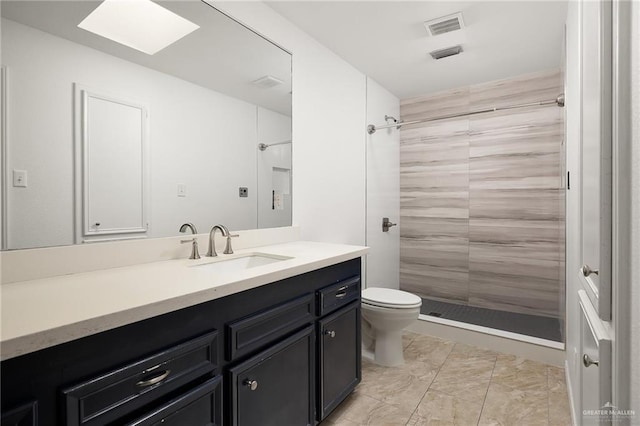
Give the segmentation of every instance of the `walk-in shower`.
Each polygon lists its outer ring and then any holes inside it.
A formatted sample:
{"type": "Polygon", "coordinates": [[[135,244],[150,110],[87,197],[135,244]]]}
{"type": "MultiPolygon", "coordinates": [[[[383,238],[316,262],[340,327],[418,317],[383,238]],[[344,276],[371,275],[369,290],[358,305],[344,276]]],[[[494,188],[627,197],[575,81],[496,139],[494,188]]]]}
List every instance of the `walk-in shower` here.
{"type": "Polygon", "coordinates": [[[401,101],[401,121],[368,128],[370,134],[381,128],[400,128],[400,188],[401,209],[400,232],[400,288],[423,297],[422,320],[457,321],[556,342],[563,342],[564,294],[564,108],[562,76],[560,70],[553,70],[455,89],[401,101]]]}

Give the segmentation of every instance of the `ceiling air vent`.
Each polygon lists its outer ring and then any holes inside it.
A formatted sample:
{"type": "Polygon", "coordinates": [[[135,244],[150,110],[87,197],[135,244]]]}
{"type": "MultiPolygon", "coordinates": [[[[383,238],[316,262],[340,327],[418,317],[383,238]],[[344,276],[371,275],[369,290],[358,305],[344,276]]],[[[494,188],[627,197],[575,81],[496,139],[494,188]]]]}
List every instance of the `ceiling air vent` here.
{"type": "Polygon", "coordinates": [[[461,45],[456,45],[458,46],[455,46],[430,52],[430,54],[432,58],[437,60],[451,56],[457,55],[461,53],[463,51],[461,45]]]}
{"type": "Polygon", "coordinates": [[[453,14],[438,18],[424,22],[425,27],[427,32],[430,36],[434,36],[458,30],[464,27],[464,23],[461,12],[453,14]]]}
{"type": "Polygon", "coordinates": [[[260,78],[256,80],[252,81],[252,84],[262,88],[271,88],[279,85],[283,83],[283,81],[275,77],[270,75],[266,75],[266,76],[260,78]]]}

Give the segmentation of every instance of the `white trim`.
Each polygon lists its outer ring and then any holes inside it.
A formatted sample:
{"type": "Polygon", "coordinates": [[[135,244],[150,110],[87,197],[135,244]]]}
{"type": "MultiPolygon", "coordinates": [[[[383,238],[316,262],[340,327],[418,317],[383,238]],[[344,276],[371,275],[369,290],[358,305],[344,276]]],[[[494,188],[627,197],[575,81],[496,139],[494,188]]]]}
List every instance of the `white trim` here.
{"type": "Polygon", "coordinates": [[[126,236],[110,238],[99,238],[85,239],[81,242],[84,244],[96,243],[101,242],[114,242],[128,240],[146,239],[148,237],[145,235],[138,235],[134,236],[126,236]]]}
{"type": "Polygon", "coordinates": [[[631,264],[634,257],[631,247],[633,222],[631,205],[633,180],[631,159],[633,154],[631,111],[633,87],[631,79],[632,33],[632,6],[630,2],[613,1],[612,39],[613,55],[612,82],[612,189],[612,306],[613,314],[611,335],[614,339],[612,350],[612,401],[616,406],[633,409],[630,388],[635,363],[633,363],[631,331],[633,320],[633,297],[631,287],[631,264]]]}
{"type": "Polygon", "coordinates": [[[597,311],[593,306],[587,294],[584,290],[578,290],[579,302],[585,317],[597,344],[604,340],[611,340],[609,332],[605,327],[602,321],[600,321],[597,311]]]}
{"type": "Polygon", "coordinates": [[[574,403],[573,390],[573,386],[571,385],[569,369],[569,365],[567,360],[565,360],[564,367],[565,377],[565,381],[568,394],[569,403],[570,407],[571,421],[572,426],[578,426],[576,415],[576,408],[574,403]]]}
{"type": "MultiPolygon", "coordinates": [[[[133,234],[140,234],[149,232],[149,198],[150,194],[149,161],[149,106],[141,102],[128,100],[117,95],[107,94],[102,90],[98,91],[74,82],[74,135],[75,163],[74,167],[75,177],[75,239],[75,243],[88,243],[87,237],[106,235],[133,234]],[[141,156],[142,162],[141,226],[132,228],[117,228],[96,230],[89,223],[89,215],[88,202],[89,198],[88,177],[88,152],[87,148],[88,140],[87,128],[88,120],[88,106],[87,102],[89,98],[95,98],[139,109],[142,115],[142,122],[141,126],[142,136],[141,156]]],[[[121,238],[100,239],[106,241],[113,241],[121,238]]]]}
{"type": "Polygon", "coordinates": [[[425,321],[419,320],[410,325],[407,330],[423,334],[431,335],[444,339],[485,348],[499,352],[510,354],[546,364],[562,367],[565,361],[565,354],[564,350],[549,347],[513,339],[507,337],[494,335],[479,331],[471,330],[460,327],[459,323],[455,325],[442,324],[442,319],[438,322],[432,321],[433,317],[425,321]]]}
{"type": "Polygon", "coordinates": [[[0,154],[1,160],[0,167],[1,173],[0,182],[0,208],[0,213],[2,217],[0,225],[0,250],[8,250],[8,233],[9,229],[8,222],[8,202],[9,182],[10,180],[8,166],[9,165],[8,156],[9,151],[7,135],[8,115],[7,109],[8,105],[7,82],[8,74],[8,70],[6,66],[0,67],[0,107],[1,111],[0,122],[1,129],[0,136],[0,154]]]}
{"type": "Polygon", "coordinates": [[[563,343],[521,334],[468,323],[420,314],[418,319],[425,321],[429,321],[453,327],[455,327],[486,334],[509,339],[528,343],[551,348],[561,350],[565,349],[564,343],[563,343]]]}

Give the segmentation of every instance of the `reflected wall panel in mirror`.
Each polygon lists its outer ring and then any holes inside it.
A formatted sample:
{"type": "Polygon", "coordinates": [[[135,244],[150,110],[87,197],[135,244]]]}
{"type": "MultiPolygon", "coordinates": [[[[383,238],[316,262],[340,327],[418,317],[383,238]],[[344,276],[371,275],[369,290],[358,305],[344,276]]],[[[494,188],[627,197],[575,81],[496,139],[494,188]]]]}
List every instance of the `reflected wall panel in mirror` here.
{"type": "Polygon", "coordinates": [[[77,27],[86,17],[109,1],[3,1],[0,7],[2,14],[2,64],[6,90],[2,90],[4,139],[3,178],[3,249],[20,249],[133,238],[175,237],[182,222],[192,222],[203,233],[219,222],[234,230],[291,225],[291,55],[287,52],[202,1],[154,2],[198,26],[196,30],[151,55],[77,27]],[[143,105],[145,119],[131,118],[146,136],[146,149],[123,149],[122,129],[133,124],[116,122],[116,105],[143,105]],[[101,224],[109,224],[109,229],[131,229],[121,218],[133,218],[144,211],[143,226],[127,232],[99,232],[101,224]],[[87,108],[88,93],[110,99],[110,108],[87,108]],[[94,123],[102,123],[98,135],[94,123]],[[101,182],[90,188],[90,182],[101,182]]]}

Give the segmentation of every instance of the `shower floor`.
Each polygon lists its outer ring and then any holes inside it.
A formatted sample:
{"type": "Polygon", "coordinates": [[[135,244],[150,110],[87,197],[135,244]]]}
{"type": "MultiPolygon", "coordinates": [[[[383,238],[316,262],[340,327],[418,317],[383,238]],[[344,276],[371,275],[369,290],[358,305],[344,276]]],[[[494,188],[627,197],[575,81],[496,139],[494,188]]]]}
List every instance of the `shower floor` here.
{"type": "Polygon", "coordinates": [[[508,312],[443,302],[422,298],[421,314],[492,328],[558,342],[562,342],[561,321],[555,318],[508,312]]]}

